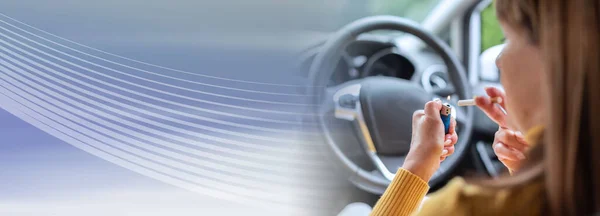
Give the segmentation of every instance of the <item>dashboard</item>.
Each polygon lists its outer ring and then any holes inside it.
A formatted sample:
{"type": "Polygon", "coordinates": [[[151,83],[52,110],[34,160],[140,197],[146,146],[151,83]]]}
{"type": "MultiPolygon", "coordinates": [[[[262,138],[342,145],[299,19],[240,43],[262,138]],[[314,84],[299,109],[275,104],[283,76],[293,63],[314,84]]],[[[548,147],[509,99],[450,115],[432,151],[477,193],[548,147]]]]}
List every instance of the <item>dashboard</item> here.
{"type": "Polygon", "coordinates": [[[345,53],[339,63],[330,84],[334,85],[342,83],[353,79],[371,76],[386,76],[395,77],[408,80],[412,78],[415,72],[415,66],[413,62],[396,47],[388,43],[372,41],[356,41],[348,46],[345,53]]]}
{"type": "MultiPolygon", "coordinates": [[[[432,50],[424,49],[417,51],[409,51],[395,45],[388,40],[374,37],[358,39],[347,46],[338,63],[328,85],[333,86],[352,80],[372,76],[388,76],[412,81],[421,86],[429,92],[436,91],[446,88],[452,87],[446,72],[446,67],[442,59],[438,56],[432,50]]],[[[316,53],[319,47],[315,47],[312,55],[309,55],[303,62],[302,67],[302,71],[307,72],[315,52],[316,53]]]]}

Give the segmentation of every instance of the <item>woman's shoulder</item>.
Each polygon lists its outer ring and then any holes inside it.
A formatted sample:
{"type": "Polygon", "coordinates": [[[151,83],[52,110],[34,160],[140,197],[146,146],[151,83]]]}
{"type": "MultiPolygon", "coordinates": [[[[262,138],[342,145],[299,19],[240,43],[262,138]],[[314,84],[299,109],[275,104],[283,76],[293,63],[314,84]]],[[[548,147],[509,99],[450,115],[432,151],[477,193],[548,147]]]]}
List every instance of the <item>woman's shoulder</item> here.
{"type": "Polygon", "coordinates": [[[543,197],[543,182],[539,181],[534,181],[521,186],[502,189],[492,188],[469,183],[462,178],[458,177],[453,179],[444,187],[430,195],[423,205],[419,215],[496,215],[539,215],[543,201],[541,197],[543,197]]]}

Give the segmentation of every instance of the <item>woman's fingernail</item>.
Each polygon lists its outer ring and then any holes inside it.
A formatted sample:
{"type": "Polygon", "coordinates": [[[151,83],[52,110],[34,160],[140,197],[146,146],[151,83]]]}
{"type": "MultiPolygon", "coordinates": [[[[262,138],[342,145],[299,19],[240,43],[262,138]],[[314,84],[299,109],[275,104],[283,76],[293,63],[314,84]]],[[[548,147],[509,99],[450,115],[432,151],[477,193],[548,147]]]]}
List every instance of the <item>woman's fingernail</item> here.
{"type": "Polygon", "coordinates": [[[517,132],[516,130],[515,135],[519,141],[524,142],[526,142],[525,136],[522,132],[518,131],[517,132]]]}
{"type": "Polygon", "coordinates": [[[444,149],[442,152],[442,155],[444,155],[448,154],[448,150],[444,149]]]}
{"type": "Polygon", "coordinates": [[[512,130],[507,130],[505,131],[506,133],[509,137],[514,136],[515,136],[515,132],[512,130]]]}
{"type": "Polygon", "coordinates": [[[515,134],[516,136],[523,137],[523,135],[520,131],[516,131],[515,134]]]}
{"type": "Polygon", "coordinates": [[[523,153],[519,152],[517,152],[516,155],[519,160],[523,160],[526,159],[525,155],[523,153]]]}
{"type": "Polygon", "coordinates": [[[503,147],[505,145],[503,143],[497,142],[499,143],[495,143],[492,147],[497,150],[503,147]]]}
{"type": "Polygon", "coordinates": [[[448,139],[450,140],[446,140],[444,143],[444,146],[446,146],[451,144],[452,140],[448,139]]]}

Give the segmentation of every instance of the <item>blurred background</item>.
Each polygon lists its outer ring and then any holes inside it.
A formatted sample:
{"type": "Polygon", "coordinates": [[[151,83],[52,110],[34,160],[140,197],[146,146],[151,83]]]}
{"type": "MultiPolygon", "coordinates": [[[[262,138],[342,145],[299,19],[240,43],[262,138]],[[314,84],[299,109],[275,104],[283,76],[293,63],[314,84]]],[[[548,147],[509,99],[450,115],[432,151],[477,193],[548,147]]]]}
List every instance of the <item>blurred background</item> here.
{"type": "MultiPolygon", "coordinates": [[[[349,181],[327,146],[314,119],[314,95],[308,94],[306,67],[299,59],[307,51],[322,43],[340,28],[357,19],[375,15],[390,15],[403,17],[428,26],[435,11],[458,10],[456,20],[467,23],[468,15],[479,1],[464,1],[464,7],[454,7],[457,1],[435,0],[306,0],[298,1],[254,0],[197,1],[187,0],[54,0],[0,1],[0,174],[0,215],[272,215],[334,215],[350,202],[374,203],[378,195],[359,189],[349,181]]],[[[504,40],[490,3],[481,12],[481,51],[502,44],[504,40]]],[[[449,44],[453,41],[450,21],[442,27],[430,30],[449,44]]],[[[374,34],[397,38],[404,34],[396,32],[382,31],[374,34]]]]}

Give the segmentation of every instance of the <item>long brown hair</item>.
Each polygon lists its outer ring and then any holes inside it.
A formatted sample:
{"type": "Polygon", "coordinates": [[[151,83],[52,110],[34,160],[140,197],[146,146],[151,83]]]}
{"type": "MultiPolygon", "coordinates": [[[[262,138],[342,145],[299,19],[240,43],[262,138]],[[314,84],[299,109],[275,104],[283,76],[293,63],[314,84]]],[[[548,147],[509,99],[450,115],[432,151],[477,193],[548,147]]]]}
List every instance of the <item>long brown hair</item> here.
{"type": "Polygon", "coordinates": [[[539,152],[538,156],[530,157],[526,167],[512,178],[500,179],[496,183],[507,185],[524,184],[537,176],[543,178],[545,186],[546,212],[550,214],[563,215],[588,215],[600,212],[600,157],[596,157],[600,152],[600,0],[496,0],[497,15],[501,21],[525,31],[533,43],[539,47],[543,54],[546,78],[544,89],[547,94],[544,101],[547,113],[543,142],[531,152],[539,152]]]}
{"type": "Polygon", "coordinates": [[[536,177],[542,177],[544,181],[547,213],[559,215],[588,215],[600,212],[600,157],[595,156],[600,154],[600,1],[596,0],[496,0],[496,12],[501,21],[525,31],[532,42],[539,47],[543,54],[546,78],[545,93],[545,106],[547,110],[546,127],[542,144],[537,146],[530,158],[526,167],[512,178],[501,179],[496,183],[513,186],[526,183],[536,177]]]}

